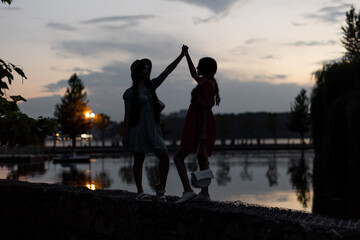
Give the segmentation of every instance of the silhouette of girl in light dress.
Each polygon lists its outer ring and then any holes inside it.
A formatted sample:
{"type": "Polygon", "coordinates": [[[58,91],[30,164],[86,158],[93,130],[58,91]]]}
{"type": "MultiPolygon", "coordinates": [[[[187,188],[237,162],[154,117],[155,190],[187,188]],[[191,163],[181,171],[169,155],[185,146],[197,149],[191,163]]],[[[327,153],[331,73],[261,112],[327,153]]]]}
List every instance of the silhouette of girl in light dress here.
{"type": "Polygon", "coordinates": [[[169,157],[160,127],[160,112],[162,107],[155,91],[164,81],[171,72],[173,71],[184,56],[184,49],[179,56],[157,77],[151,80],[150,79],[152,64],[149,59],[143,59],[134,61],[131,68],[132,87],[126,90],[123,97],[125,103],[124,128],[123,145],[128,148],[133,152],[134,158],[133,172],[138,193],[137,200],[145,201],[149,201],[150,197],[144,193],[142,185],[142,172],[144,159],[146,153],[153,153],[158,157],[159,161],[160,183],[154,187],[159,201],[166,201],[165,194],[166,183],[169,167],[169,157]]]}

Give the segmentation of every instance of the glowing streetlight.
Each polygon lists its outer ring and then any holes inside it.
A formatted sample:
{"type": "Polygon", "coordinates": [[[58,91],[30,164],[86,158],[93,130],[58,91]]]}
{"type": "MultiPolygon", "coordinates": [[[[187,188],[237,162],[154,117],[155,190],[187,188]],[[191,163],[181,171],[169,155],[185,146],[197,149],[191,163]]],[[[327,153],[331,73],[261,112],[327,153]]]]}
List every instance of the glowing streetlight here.
{"type": "Polygon", "coordinates": [[[86,112],[85,115],[86,118],[93,118],[97,115],[95,113],[91,112],[86,112]]]}
{"type": "MultiPolygon", "coordinates": [[[[89,111],[85,113],[85,116],[88,120],[89,118],[89,121],[92,125],[93,121],[94,117],[95,119],[96,114],[93,112],[89,111]]],[[[92,134],[83,134],[80,136],[86,140],[88,139],[89,141],[89,145],[91,148],[91,144],[92,134]]]]}

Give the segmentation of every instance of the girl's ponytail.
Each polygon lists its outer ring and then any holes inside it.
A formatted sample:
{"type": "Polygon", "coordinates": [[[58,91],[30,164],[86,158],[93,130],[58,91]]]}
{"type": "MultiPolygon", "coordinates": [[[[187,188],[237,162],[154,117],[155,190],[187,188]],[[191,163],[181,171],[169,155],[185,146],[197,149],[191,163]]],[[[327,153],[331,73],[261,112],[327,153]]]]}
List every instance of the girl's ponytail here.
{"type": "Polygon", "coordinates": [[[218,107],[219,106],[221,99],[219,94],[219,90],[217,82],[215,78],[213,78],[213,80],[215,84],[215,103],[218,107]]]}

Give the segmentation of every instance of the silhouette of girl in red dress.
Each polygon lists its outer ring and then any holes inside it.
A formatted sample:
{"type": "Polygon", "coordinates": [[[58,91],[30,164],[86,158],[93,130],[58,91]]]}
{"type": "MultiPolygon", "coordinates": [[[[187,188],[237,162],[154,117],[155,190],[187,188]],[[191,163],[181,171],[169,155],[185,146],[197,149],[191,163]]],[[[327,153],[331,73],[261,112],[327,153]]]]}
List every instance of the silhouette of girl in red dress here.
{"type": "Polygon", "coordinates": [[[188,109],[183,131],[180,147],[174,157],[174,161],[184,188],[184,192],[181,198],[175,203],[181,203],[192,199],[198,201],[210,201],[210,196],[208,191],[208,187],[202,188],[200,193],[197,195],[191,188],[187,174],[184,160],[189,154],[198,152],[198,162],[201,170],[209,169],[208,156],[211,156],[216,138],[216,129],[214,116],[212,112],[212,108],[215,104],[219,105],[220,101],[218,85],[214,77],[217,70],[217,64],[215,60],[209,57],[205,57],[199,60],[197,71],[196,70],[189,55],[187,46],[183,46],[191,75],[198,83],[191,93],[191,103],[188,109]]]}

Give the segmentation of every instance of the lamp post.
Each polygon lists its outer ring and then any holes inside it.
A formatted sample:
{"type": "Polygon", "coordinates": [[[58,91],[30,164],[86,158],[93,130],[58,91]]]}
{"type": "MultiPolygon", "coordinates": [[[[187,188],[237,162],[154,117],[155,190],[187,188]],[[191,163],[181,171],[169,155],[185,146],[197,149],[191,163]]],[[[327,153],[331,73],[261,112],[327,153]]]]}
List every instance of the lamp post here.
{"type": "MultiPolygon", "coordinates": [[[[85,115],[86,118],[89,119],[90,123],[91,121],[91,124],[96,115],[94,112],[86,112],[85,115]]],[[[91,139],[92,135],[90,135],[88,136],[89,140],[89,147],[91,147],[91,139]]]]}

